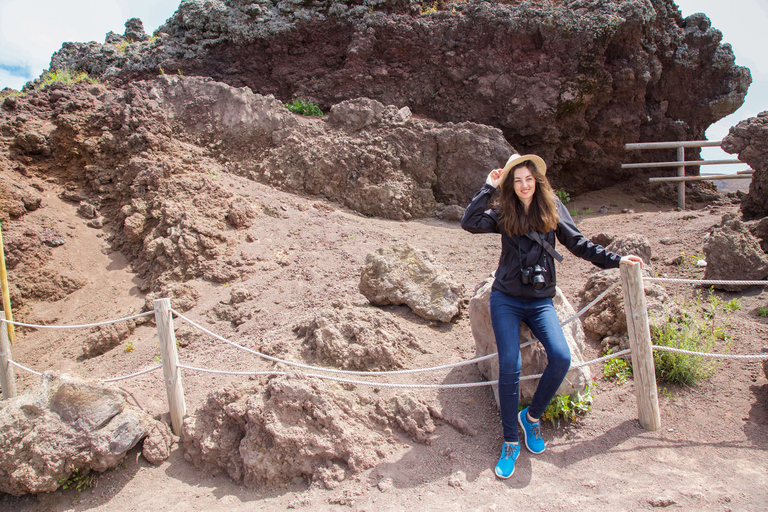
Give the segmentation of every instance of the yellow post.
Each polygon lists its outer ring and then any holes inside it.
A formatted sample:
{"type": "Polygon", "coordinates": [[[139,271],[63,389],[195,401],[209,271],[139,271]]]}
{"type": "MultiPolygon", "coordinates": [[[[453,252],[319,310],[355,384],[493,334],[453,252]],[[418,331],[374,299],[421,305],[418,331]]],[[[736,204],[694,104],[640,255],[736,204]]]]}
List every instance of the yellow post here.
{"type": "MultiPolygon", "coordinates": [[[[9,287],[7,278],[7,274],[3,241],[1,227],[0,229],[0,283],[2,287],[2,296],[3,308],[6,320],[13,321],[13,317],[10,300],[9,287]]],[[[6,323],[7,326],[8,338],[11,344],[15,341],[15,333],[14,324],[6,323]]]]}

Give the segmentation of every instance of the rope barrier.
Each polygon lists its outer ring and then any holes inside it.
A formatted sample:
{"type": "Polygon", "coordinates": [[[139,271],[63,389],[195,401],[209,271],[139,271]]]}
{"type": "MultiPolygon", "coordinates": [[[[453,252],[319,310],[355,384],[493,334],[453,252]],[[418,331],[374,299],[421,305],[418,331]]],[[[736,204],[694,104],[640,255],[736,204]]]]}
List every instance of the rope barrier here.
{"type": "Polygon", "coordinates": [[[35,375],[40,376],[42,375],[42,373],[35,371],[24,366],[8,358],[8,362],[26,371],[35,375]]]}
{"type": "MultiPolygon", "coordinates": [[[[176,316],[209,335],[235,347],[271,361],[309,370],[352,375],[396,375],[429,372],[464,366],[492,358],[498,356],[496,352],[468,360],[434,367],[401,370],[379,371],[380,372],[345,370],[326,368],[294,362],[267,355],[255,350],[245,347],[218,335],[194,322],[174,309],[170,309],[176,316]]],[[[603,298],[620,283],[616,282],[610,286],[583,308],[562,323],[561,326],[565,326],[583,314],[603,298]]],[[[524,343],[520,346],[520,350],[538,341],[534,339],[524,343]]]]}
{"type": "Polygon", "coordinates": [[[93,327],[116,323],[154,314],[154,311],[149,311],[143,313],[119,319],[90,324],[72,325],[42,325],[30,324],[7,320],[7,319],[0,317],[0,322],[11,324],[18,326],[28,327],[42,329],[69,329],[93,327]]]}
{"type": "Polygon", "coordinates": [[[739,355],[697,352],[687,350],[664,346],[652,345],[652,349],[677,353],[706,357],[729,359],[750,360],[757,360],[768,359],[768,353],[755,355],[739,355]]]}
{"type": "Polygon", "coordinates": [[[644,281],[666,282],[675,283],[706,285],[732,285],[753,286],[768,285],[768,280],[738,281],[716,280],[676,279],[678,278],[657,278],[649,277],[644,279],[644,281]]]}
{"type": "Polygon", "coordinates": [[[162,368],[162,364],[132,374],[114,378],[100,380],[105,383],[111,382],[128,379],[137,376],[154,371],[160,368],[162,368]]]}

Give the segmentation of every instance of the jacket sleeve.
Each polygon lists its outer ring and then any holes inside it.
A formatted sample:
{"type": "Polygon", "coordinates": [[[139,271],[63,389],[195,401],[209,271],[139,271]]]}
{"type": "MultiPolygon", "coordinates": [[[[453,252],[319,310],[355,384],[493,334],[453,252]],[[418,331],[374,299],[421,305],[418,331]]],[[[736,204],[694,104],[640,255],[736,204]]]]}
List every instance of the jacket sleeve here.
{"type": "Polygon", "coordinates": [[[487,204],[496,189],[492,186],[488,184],[484,184],[482,188],[475,195],[471,203],[466,209],[463,217],[461,221],[461,228],[472,233],[498,233],[498,218],[496,213],[492,210],[486,210],[487,204]]]}
{"type": "Polygon", "coordinates": [[[615,253],[608,251],[601,246],[593,243],[582,234],[575,225],[574,221],[565,206],[558,200],[556,200],[559,217],[559,223],[556,231],[556,235],[559,241],[572,253],[576,256],[586,260],[603,269],[612,268],[618,268],[620,264],[621,256],[615,253]]]}

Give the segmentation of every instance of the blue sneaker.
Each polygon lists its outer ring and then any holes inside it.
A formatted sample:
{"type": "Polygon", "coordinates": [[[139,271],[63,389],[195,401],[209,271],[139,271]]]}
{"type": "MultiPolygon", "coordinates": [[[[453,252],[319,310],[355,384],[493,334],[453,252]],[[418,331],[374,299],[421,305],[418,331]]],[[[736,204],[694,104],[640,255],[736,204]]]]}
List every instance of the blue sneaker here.
{"type": "Polygon", "coordinates": [[[518,419],[524,433],[524,438],[526,447],[531,453],[538,454],[542,453],[545,449],[545,444],[541,432],[541,424],[540,420],[534,423],[530,423],[527,419],[528,408],[527,407],[518,413],[518,419]]]}
{"type": "Polygon", "coordinates": [[[501,456],[495,468],[495,473],[499,478],[506,479],[512,476],[515,470],[515,462],[519,455],[520,451],[520,443],[505,442],[502,447],[502,451],[501,456]]]}

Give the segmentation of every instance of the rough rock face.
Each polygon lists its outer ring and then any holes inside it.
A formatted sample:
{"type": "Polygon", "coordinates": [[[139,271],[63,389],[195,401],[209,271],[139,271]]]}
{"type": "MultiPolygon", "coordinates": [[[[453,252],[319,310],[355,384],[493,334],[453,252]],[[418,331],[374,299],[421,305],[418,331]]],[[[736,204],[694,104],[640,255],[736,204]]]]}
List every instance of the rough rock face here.
{"type": "Polygon", "coordinates": [[[85,357],[90,358],[100,355],[119,345],[124,340],[128,338],[135,331],[136,323],[132,320],[104,325],[93,328],[86,338],[83,344],[83,350],[85,357]]]}
{"type": "Polygon", "coordinates": [[[338,368],[373,371],[403,368],[412,358],[413,353],[420,350],[416,337],[411,333],[403,329],[385,313],[375,308],[354,307],[339,309],[326,309],[313,318],[294,326],[294,330],[300,336],[304,337],[304,344],[315,357],[338,368]]]}
{"type": "Polygon", "coordinates": [[[463,286],[456,283],[447,271],[435,264],[427,252],[415,248],[407,244],[402,244],[381,248],[367,256],[361,275],[359,290],[372,304],[380,306],[406,304],[418,315],[425,319],[449,322],[459,313],[459,305],[463,291],[463,286]]]}
{"type": "Polygon", "coordinates": [[[622,256],[631,255],[639,256],[647,266],[651,264],[652,251],[648,240],[645,236],[637,234],[629,234],[622,237],[616,237],[607,245],[606,249],[622,256]]]}
{"type": "MultiPolygon", "coordinates": [[[[470,302],[468,311],[471,324],[472,333],[475,340],[477,357],[497,352],[496,343],[490,316],[490,296],[494,278],[491,276],[478,285],[470,302]]],[[[543,373],[547,363],[545,348],[539,343],[535,342],[528,347],[521,350],[522,367],[521,376],[543,373]]],[[[574,396],[583,392],[590,380],[590,371],[587,366],[569,371],[557,394],[574,396]]],[[[564,327],[564,334],[570,348],[572,365],[584,362],[583,353],[585,336],[578,321],[574,321],[564,327]]],[[[553,301],[556,311],[561,322],[571,317],[575,312],[559,288],[553,301]]],[[[498,358],[478,362],[478,367],[486,380],[498,380],[498,358]]],[[[539,380],[521,380],[519,388],[521,401],[531,400],[539,380]]],[[[520,345],[536,338],[525,324],[521,324],[520,337],[520,345]]],[[[497,404],[499,403],[498,386],[493,386],[497,404]]]]}
{"type": "MultiPolygon", "coordinates": [[[[45,373],[41,384],[16,397],[0,403],[0,492],[16,495],[55,491],[76,468],[81,475],[92,471],[104,471],[117,465],[129,450],[152,431],[158,424],[151,416],[127,402],[118,389],[111,386],[86,381],[70,376],[45,373]]],[[[160,461],[163,454],[158,454],[154,461],[160,461]]]]}
{"type": "MultiPolygon", "coordinates": [[[[622,146],[627,142],[702,139],[708,125],[735,111],[742,103],[751,80],[748,69],[734,65],[734,55],[705,15],[697,14],[684,19],[672,0],[528,1],[507,5],[482,1],[450,4],[385,0],[361,4],[355,0],[320,0],[311,4],[269,0],[185,0],[152,41],[135,41],[128,26],[120,47],[115,40],[104,43],[66,43],[51,59],[51,68],[69,67],[106,80],[144,79],[164,72],[206,76],[263,94],[273,94],[285,102],[295,97],[311,98],[325,109],[343,100],[366,97],[444,122],[471,121],[498,127],[517,149],[542,155],[550,166],[549,178],[575,192],[602,187],[627,177],[615,170],[628,158],[622,146]]],[[[659,151],[635,155],[639,160],[672,158],[659,151]]]]}
{"type": "MultiPolygon", "coordinates": [[[[583,318],[584,329],[591,334],[600,339],[603,351],[628,348],[627,327],[622,287],[620,283],[600,301],[591,308],[583,318]]],[[[664,288],[651,282],[645,281],[644,287],[649,315],[649,321],[651,325],[664,325],[669,317],[671,304],[664,288]]],[[[584,301],[590,302],[612,285],[621,282],[620,269],[609,269],[594,273],[587,281],[581,294],[584,301]]],[[[648,273],[647,266],[643,273],[648,273]]]]}
{"type": "MultiPolygon", "coordinates": [[[[131,257],[136,271],[146,280],[146,291],[159,291],[193,278],[230,283],[255,270],[250,263],[231,253],[228,243],[238,235],[227,227],[246,229],[261,210],[269,214],[268,206],[233,192],[216,179],[222,174],[233,173],[295,193],[320,195],[368,215],[397,219],[431,216],[438,206],[467,204],[489,169],[500,165],[513,150],[499,130],[473,123],[441,124],[411,117],[407,110],[364,99],[340,103],[324,118],[306,118],[292,114],[277,100],[206,79],[162,76],[155,80],[133,83],[122,89],[108,89],[101,85],[79,84],[69,87],[58,84],[20,96],[11,109],[0,107],[0,164],[8,163],[9,175],[0,185],[0,213],[18,218],[39,205],[37,190],[12,186],[13,177],[37,174],[56,178],[67,187],[60,198],[73,203],[79,211],[113,231],[111,246],[131,257]],[[45,146],[46,152],[17,142],[33,138],[45,146]]],[[[79,276],[68,276],[55,269],[39,270],[50,254],[49,248],[65,238],[23,230],[9,229],[9,251],[20,256],[9,261],[9,271],[14,273],[15,298],[59,299],[83,285],[79,276]],[[38,252],[40,264],[25,261],[38,252]],[[39,272],[49,272],[42,281],[39,272]]],[[[41,192],[47,183],[35,183],[41,192]]]]}
{"type": "Polygon", "coordinates": [[[435,430],[435,419],[442,419],[440,413],[410,395],[397,395],[387,400],[382,398],[373,401],[362,396],[336,390],[318,379],[297,375],[272,378],[266,385],[239,383],[211,393],[204,405],[184,422],[183,443],[185,458],[199,468],[214,475],[224,471],[234,480],[248,486],[280,484],[304,476],[331,489],[348,476],[371,466],[390,453],[390,446],[397,441],[392,431],[398,431],[419,442],[429,442],[429,434],[435,430]]]}
{"type": "Polygon", "coordinates": [[[748,194],[742,198],[741,208],[745,218],[758,218],[768,216],[768,110],[752,118],[742,121],[730,129],[729,134],[722,140],[722,147],[727,153],[738,154],[739,159],[747,163],[754,171],[748,194]]]}
{"type": "MultiPolygon", "coordinates": [[[[751,233],[744,223],[740,221],[735,214],[725,214],[722,219],[721,224],[712,228],[705,238],[703,248],[707,263],[706,271],[704,279],[737,281],[750,280],[760,280],[768,277],[768,256],[763,251],[758,241],[751,233]]],[[[733,285],[715,285],[715,288],[734,291],[744,290],[745,286],[733,285]]]]}

